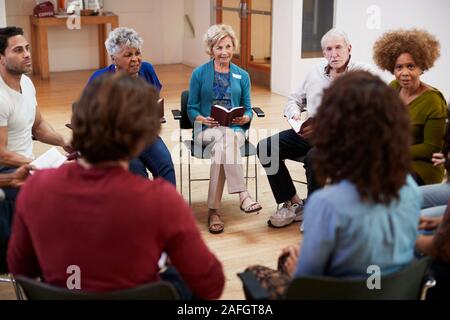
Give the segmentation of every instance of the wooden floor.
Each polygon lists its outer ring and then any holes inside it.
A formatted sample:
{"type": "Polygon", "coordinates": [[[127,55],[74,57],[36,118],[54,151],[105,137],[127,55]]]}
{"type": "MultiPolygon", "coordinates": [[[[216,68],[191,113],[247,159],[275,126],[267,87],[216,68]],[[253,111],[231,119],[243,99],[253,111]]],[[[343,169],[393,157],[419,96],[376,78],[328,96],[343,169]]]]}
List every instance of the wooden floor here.
{"type": "MultiPolygon", "coordinates": [[[[206,228],[207,207],[206,202],[208,182],[197,182],[193,184],[192,195],[192,208],[204,239],[210,248],[222,262],[226,276],[226,287],[220,299],[244,299],[241,284],[236,274],[252,264],[260,264],[275,267],[277,257],[282,247],[302,241],[298,223],[279,229],[269,228],[266,223],[270,215],[277,209],[263,168],[258,164],[258,193],[263,209],[259,214],[247,215],[240,211],[237,195],[228,195],[225,188],[221,211],[225,225],[225,231],[218,235],[211,235],[206,228]]],[[[49,81],[33,79],[37,92],[37,98],[41,112],[57,131],[67,136],[72,133],[63,125],[70,120],[72,102],[78,98],[92,71],[78,71],[75,72],[52,73],[49,81]]],[[[179,160],[178,123],[171,118],[170,110],[179,108],[180,92],[187,89],[192,68],[182,65],[163,65],[154,67],[163,85],[161,96],[165,98],[165,104],[167,123],[163,125],[161,135],[171,152],[177,172],[178,190],[180,179],[179,160]]],[[[283,105],[287,98],[272,93],[264,88],[252,86],[252,105],[261,107],[266,113],[266,118],[255,118],[252,124],[251,140],[255,143],[261,139],[278,131],[290,128],[282,115],[283,105]]],[[[196,177],[208,177],[210,167],[201,162],[192,166],[192,174],[196,177]]],[[[304,168],[297,163],[288,162],[292,177],[300,180],[304,179],[304,168]]],[[[15,299],[14,292],[8,284],[0,284],[0,299],[15,299]]],[[[187,165],[183,165],[183,192],[187,201],[187,165]]],[[[39,155],[50,147],[38,142],[35,145],[35,154],[39,155]]],[[[306,189],[304,185],[297,185],[297,191],[301,197],[306,197],[306,189]]],[[[252,180],[249,184],[249,191],[254,196],[254,183],[252,180]]],[[[191,132],[186,132],[186,138],[190,137],[191,132]]]]}

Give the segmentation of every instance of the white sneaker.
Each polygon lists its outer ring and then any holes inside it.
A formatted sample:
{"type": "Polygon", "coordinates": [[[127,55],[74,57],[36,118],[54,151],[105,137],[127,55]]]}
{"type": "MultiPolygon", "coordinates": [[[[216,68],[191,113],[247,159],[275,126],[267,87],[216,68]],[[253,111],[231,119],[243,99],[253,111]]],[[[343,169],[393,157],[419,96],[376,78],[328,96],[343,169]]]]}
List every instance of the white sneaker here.
{"type": "Polygon", "coordinates": [[[296,217],[294,221],[303,221],[304,213],[304,203],[302,199],[300,204],[295,204],[292,206],[296,206],[295,213],[296,213],[296,217]]]}
{"type": "Polygon", "coordinates": [[[289,201],[288,201],[283,204],[281,208],[278,208],[276,212],[269,218],[269,224],[274,227],[283,227],[288,225],[295,221],[303,221],[303,213],[304,209],[303,202],[298,204],[297,203],[293,204],[289,201]]]}

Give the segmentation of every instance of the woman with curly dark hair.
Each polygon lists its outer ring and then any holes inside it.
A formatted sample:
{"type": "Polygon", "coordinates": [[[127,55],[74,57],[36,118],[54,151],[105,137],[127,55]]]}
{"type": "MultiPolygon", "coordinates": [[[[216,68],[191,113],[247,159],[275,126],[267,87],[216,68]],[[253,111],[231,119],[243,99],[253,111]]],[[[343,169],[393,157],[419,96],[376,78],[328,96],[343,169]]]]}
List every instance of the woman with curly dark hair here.
{"type": "Polygon", "coordinates": [[[305,228],[304,239],[296,275],[325,275],[338,277],[357,276],[365,276],[369,265],[379,265],[382,274],[393,272],[408,264],[413,257],[414,244],[417,234],[418,219],[421,200],[417,185],[409,175],[410,161],[408,150],[410,143],[410,121],[404,106],[397,93],[386,85],[381,79],[363,71],[348,74],[337,80],[325,93],[316,118],[314,136],[313,140],[317,150],[315,162],[318,179],[328,182],[329,186],[313,194],[305,208],[305,228]]]}
{"type": "Polygon", "coordinates": [[[433,154],[440,151],[442,147],[445,128],[445,120],[447,116],[446,102],[442,93],[437,89],[421,81],[420,76],[433,66],[435,61],[440,55],[440,44],[436,38],[424,30],[400,30],[388,32],[381,36],[374,45],[374,61],[382,69],[390,72],[397,78],[390,85],[398,91],[400,96],[408,108],[412,123],[413,144],[409,151],[412,158],[411,172],[418,185],[440,183],[444,176],[444,168],[440,166],[434,166],[431,159],[433,154]]]}
{"type": "Polygon", "coordinates": [[[277,271],[259,266],[254,266],[246,269],[254,273],[264,287],[271,288],[272,298],[279,298],[292,277],[309,276],[351,277],[367,277],[367,268],[372,265],[379,266],[382,275],[397,271],[409,263],[413,258],[419,218],[421,199],[417,184],[409,174],[410,160],[408,149],[411,142],[409,117],[404,105],[395,90],[386,85],[380,78],[363,71],[354,71],[336,79],[325,92],[314,122],[313,142],[317,149],[315,157],[316,174],[319,179],[328,183],[326,187],[313,193],[306,204],[304,218],[305,230],[301,249],[295,245],[283,250],[277,271]]]}

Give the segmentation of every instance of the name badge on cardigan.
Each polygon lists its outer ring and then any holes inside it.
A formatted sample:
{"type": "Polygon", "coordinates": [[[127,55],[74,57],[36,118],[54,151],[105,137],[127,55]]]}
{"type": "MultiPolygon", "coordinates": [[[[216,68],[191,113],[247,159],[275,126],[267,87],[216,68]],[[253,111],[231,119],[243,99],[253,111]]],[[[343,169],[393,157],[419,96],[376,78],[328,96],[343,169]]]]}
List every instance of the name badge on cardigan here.
{"type": "Polygon", "coordinates": [[[241,75],[232,73],[233,78],[240,79],[243,77],[241,75]]]}

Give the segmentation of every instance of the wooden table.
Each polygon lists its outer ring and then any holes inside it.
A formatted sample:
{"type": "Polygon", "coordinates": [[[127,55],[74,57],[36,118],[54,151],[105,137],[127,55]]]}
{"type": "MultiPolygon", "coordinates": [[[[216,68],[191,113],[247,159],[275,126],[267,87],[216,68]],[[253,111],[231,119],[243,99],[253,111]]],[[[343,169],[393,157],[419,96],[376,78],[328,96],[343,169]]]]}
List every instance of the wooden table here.
{"type": "MultiPolygon", "coordinates": [[[[72,30],[67,29],[67,18],[60,18],[52,17],[38,18],[30,15],[31,37],[32,61],[34,74],[40,75],[41,79],[45,80],[49,79],[48,43],[47,28],[57,26],[64,26],[68,32],[72,30]]],[[[108,55],[104,45],[107,38],[107,25],[110,24],[112,29],[117,28],[119,24],[119,20],[117,15],[99,15],[95,16],[81,16],[81,28],[86,25],[98,25],[98,34],[99,62],[100,68],[107,67],[108,55]]]]}

